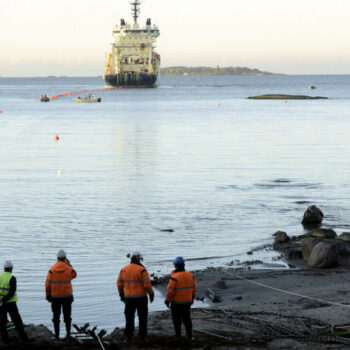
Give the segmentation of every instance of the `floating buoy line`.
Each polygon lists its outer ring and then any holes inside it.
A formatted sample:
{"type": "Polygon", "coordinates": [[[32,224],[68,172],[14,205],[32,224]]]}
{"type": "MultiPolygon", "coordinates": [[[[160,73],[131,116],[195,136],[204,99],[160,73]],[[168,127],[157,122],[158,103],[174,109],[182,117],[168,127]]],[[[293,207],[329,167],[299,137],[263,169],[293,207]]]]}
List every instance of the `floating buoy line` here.
{"type": "Polygon", "coordinates": [[[111,87],[106,87],[104,88],[98,88],[94,89],[80,90],[63,93],[53,96],[49,97],[50,100],[56,99],[60,97],[65,96],[81,93],[90,92],[102,91],[114,89],[121,89],[122,87],[117,88],[111,87]]]}

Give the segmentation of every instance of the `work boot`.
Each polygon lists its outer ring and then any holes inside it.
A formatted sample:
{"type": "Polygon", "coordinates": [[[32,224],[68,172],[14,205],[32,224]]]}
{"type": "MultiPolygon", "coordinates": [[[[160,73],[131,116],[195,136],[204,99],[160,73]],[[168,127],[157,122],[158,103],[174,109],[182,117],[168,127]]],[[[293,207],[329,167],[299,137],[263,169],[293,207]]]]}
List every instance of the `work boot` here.
{"type": "Polygon", "coordinates": [[[60,329],[60,322],[54,322],[54,327],[55,339],[59,339],[60,329]]]}
{"type": "Polygon", "coordinates": [[[65,322],[66,330],[66,337],[69,338],[70,338],[71,330],[71,322],[69,321],[70,322],[65,322]]]}

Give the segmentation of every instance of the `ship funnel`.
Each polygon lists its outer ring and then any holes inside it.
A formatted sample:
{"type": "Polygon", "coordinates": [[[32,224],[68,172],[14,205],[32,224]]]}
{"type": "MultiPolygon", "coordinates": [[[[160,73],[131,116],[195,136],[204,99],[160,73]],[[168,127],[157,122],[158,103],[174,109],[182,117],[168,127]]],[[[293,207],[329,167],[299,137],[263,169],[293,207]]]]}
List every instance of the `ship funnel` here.
{"type": "Polygon", "coordinates": [[[140,14],[140,7],[141,1],[139,0],[131,0],[130,3],[130,4],[132,8],[132,16],[134,20],[134,24],[137,24],[137,20],[140,14]]]}
{"type": "Polygon", "coordinates": [[[148,18],[146,22],[146,26],[151,26],[151,18],[148,18]]]}
{"type": "Polygon", "coordinates": [[[120,25],[123,26],[125,26],[125,20],[123,19],[120,20],[120,25]]]}

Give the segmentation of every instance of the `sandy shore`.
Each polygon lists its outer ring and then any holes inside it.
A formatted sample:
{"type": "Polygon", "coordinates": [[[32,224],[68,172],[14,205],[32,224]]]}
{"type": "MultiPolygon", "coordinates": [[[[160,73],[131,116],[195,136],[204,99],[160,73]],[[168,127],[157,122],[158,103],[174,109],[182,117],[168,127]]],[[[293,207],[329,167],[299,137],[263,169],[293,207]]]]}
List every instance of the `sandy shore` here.
{"type": "MultiPolygon", "coordinates": [[[[203,349],[350,349],[350,338],[331,335],[332,325],[335,331],[346,330],[345,325],[350,323],[349,282],[349,271],[346,267],[329,270],[301,269],[276,270],[268,269],[253,270],[248,268],[240,269],[209,268],[205,270],[194,272],[198,285],[197,297],[211,304],[207,307],[193,309],[194,341],[189,345],[185,339],[175,340],[169,311],[156,312],[149,315],[149,338],[146,344],[142,344],[136,337],[131,345],[122,345],[122,329],[117,329],[103,340],[106,349],[174,349],[182,348],[203,349]],[[208,288],[213,291],[220,301],[213,303],[208,299],[208,288]],[[300,295],[287,294],[270,288],[275,288],[300,295]],[[298,295],[310,297],[305,298],[298,295]]],[[[14,349],[58,349],[99,348],[97,342],[88,342],[82,346],[75,342],[45,343],[35,343],[9,346],[3,348],[14,349]]],[[[167,278],[159,278],[155,284],[156,288],[164,294],[166,290],[167,278]]]]}

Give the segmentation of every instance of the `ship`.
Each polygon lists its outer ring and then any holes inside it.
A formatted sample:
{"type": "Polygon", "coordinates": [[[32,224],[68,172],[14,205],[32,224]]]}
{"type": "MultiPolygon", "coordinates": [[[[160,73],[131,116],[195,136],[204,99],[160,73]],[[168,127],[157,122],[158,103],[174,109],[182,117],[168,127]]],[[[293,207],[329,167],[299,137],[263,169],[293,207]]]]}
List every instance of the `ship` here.
{"type": "Polygon", "coordinates": [[[112,34],[114,38],[110,51],[107,55],[104,74],[103,78],[107,87],[155,87],[159,73],[160,63],[160,55],[155,51],[156,45],[156,40],[159,36],[160,32],[157,26],[151,24],[151,18],[147,19],[145,25],[141,26],[138,22],[141,0],[131,0],[130,3],[132,11],[133,23],[129,24],[122,18],[120,21],[120,26],[116,25],[112,34]]]}

